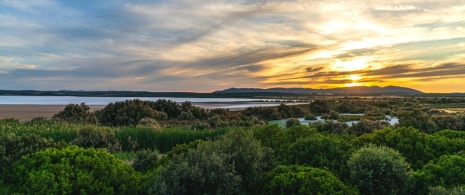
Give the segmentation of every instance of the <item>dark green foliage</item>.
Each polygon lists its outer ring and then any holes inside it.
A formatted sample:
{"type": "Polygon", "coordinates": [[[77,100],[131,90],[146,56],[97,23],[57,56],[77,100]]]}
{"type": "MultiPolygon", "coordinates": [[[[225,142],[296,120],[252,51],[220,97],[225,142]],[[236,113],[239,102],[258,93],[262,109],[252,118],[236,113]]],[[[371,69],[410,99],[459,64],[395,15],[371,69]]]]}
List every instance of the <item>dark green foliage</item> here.
{"type": "Polygon", "coordinates": [[[431,118],[432,121],[436,124],[438,129],[443,130],[443,129],[456,130],[461,130],[465,131],[465,123],[464,116],[460,115],[452,115],[448,114],[450,115],[433,115],[431,118]]]}
{"type": "Polygon", "coordinates": [[[310,104],[310,112],[311,112],[318,115],[322,114],[326,114],[330,112],[330,107],[327,102],[328,101],[322,100],[316,100],[311,103],[310,104]]]}
{"type": "Polygon", "coordinates": [[[104,148],[111,152],[117,151],[121,150],[121,146],[119,142],[120,141],[116,139],[115,134],[113,131],[106,131],[105,129],[92,126],[87,126],[78,130],[78,134],[76,138],[72,143],[85,148],[91,147],[98,148],[104,148]]]}
{"type": "Polygon", "coordinates": [[[222,135],[227,132],[231,128],[222,128],[211,130],[205,130],[193,131],[187,128],[176,128],[157,130],[152,128],[144,127],[123,127],[115,130],[115,134],[116,138],[120,141],[122,150],[125,151],[131,151],[145,149],[159,150],[161,153],[165,153],[169,151],[178,144],[187,143],[200,139],[204,140],[208,139],[212,139],[218,136],[222,135]]]}
{"type": "Polygon", "coordinates": [[[196,123],[192,124],[191,129],[194,130],[204,130],[209,129],[211,128],[210,124],[206,123],[198,122],[194,122],[196,123]]]}
{"type": "Polygon", "coordinates": [[[49,139],[46,139],[34,134],[24,135],[18,136],[14,134],[10,134],[0,137],[0,174],[4,170],[9,169],[12,164],[13,163],[18,160],[23,156],[51,147],[53,147],[53,140],[49,139]]]}
{"type": "Polygon", "coordinates": [[[348,128],[348,125],[345,123],[332,120],[327,120],[324,122],[318,122],[313,124],[311,123],[308,125],[311,127],[316,127],[316,128],[319,132],[323,132],[336,134],[340,134],[345,133],[347,128],[348,128]]]}
{"type": "Polygon", "coordinates": [[[449,189],[443,188],[445,187],[438,186],[437,187],[433,187],[429,189],[429,195],[461,195],[465,194],[465,188],[463,187],[456,187],[449,189]]]}
{"type": "Polygon", "coordinates": [[[312,113],[311,115],[310,113],[306,115],[304,119],[307,120],[317,120],[317,116],[316,118],[312,113]]]}
{"type": "Polygon", "coordinates": [[[263,172],[273,169],[274,165],[271,156],[271,152],[268,148],[261,147],[259,143],[243,131],[232,131],[223,136],[220,140],[213,142],[204,142],[197,145],[197,148],[188,150],[188,153],[182,153],[178,156],[174,156],[173,160],[160,170],[160,175],[156,180],[153,186],[153,192],[172,194],[227,194],[250,193],[258,193],[263,183],[263,172]]]}
{"type": "Polygon", "coordinates": [[[53,116],[53,119],[58,120],[60,120],[72,123],[90,124],[94,124],[97,122],[96,118],[93,113],[90,112],[90,107],[86,105],[85,106],[85,102],[80,104],[70,104],[66,106],[63,110],[53,116]]]}
{"type": "Polygon", "coordinates": [[[157,165],[159,158],[159,152],[155,150],[153,151],[149,149],[147,150],[141,150],[136,153],[137,156],[132,166],[133,166],[134,169],[138,171],[146,171],[154,169],[157,165]]]}
{"type": "Polygon", "coordinates": [[[195,118],[195,116],[189,111],[185,112],[187,111],[183,111],[179,114],[178,119],[181,120],[194,120],[195,118]]]}
{"type": "Polygon", "coordinates": [[[351,194],[358,194],[357,191],[347,186],[329,171],[316,168],[296,165],[290,166],[284,166],[282,165],[277,167],[267,174],[267,181],[263,193],[266,194],[338,194],[342,195],[351,194]]]}
{"type": "MultiPolygon", "coordinates": [[[[168,117],[168,119],[174,119],[178,117],[181,113],[182,109],[180,105],[173,101],[164,99],[160,99],[154,102],[150,101],[147,101],[146,104],[150,106],[152,109],[166,113],[168,117]]],[[[185,105],[183,106],[187,107],[191,107],[190,106],[186,106],[188,103],[185,105]]]]}
{"type": "Polygon", "coordinates": [[[429,116],[424,112],[418,109],[412,109],[414,110],[407,111],[403,111],[398,114],[399,122],[399,126],[406,127],[412,126],[413,127],[422,131],[422,132],[429,133],[433,133],[437,130],[436,126],[433,121],[431,121],[429,116]]]}
{"type": "Polygon", "coordinates": [[[329,114],[325,114],[322,116],[324,120],[325,119],[330,119],[335,120],[339,119],[339,113],[338,113],[334,111],[330,111],[330,112],[329,114]]]}
{"type": "Polygon", "coordinates": [[[403,127],[399,128],[386,128],[382,130],[377,130],[372,133],[363,135],[355,139],[354,141],[357,145],[362,146],[371,143],[377,145],[384,145],[399,151],[406,159],[414,169],[420,169],[429,161],[446,154],[454,154],[464,149],[465,147],[465,139],[460,138],[460,133],[455,133],[452,131],[447,131],[443,133],[439,132],[432,135],[424,133],[411,127],[408,128],[403,127]],[[446,137],[456,135],[458,137],[446,137]]]}
{"type": "Polygon", "coordinates": [[[310,166],[329,170],[342,178],[348,178],[348,172],[346,163],[353,151],[353,148],[350,141],[341,137],[343,136],[316,134],[309,137],[299,139],[284,149],[281,153],[282,160],[284,164],[292,165],[294,164],[310,166]]]}
{"type": "Polygon", "coordinates": [[[400,153],[390,148],[382,146],[381,147],[369,146],[360,149],[354,153],[352,155],[348,162],[348,166],[350,171],[350,179],[354,185],[356,185],[362,194],[407,194],[409,191],[410,176],[409,165],[405,160],[400,153]]]}
{"type": "Polygon", "coordinates": [[[437,186],[441,186],[447,189],[451,189],[458,186],[465,186],[465,157],[454,155],[445,155],[441,156],[439,160],[429,162],[428,164],[423,167],[423,169],[418,171],[414,173],[415,183],[415,189],[418,190],[418,194],[426,194],[430,188],[437,186]]]}
{"type": "Polygon", "coordinates": [[[147,102],[137,99],[132,100],[127,100],[123,102],[119,102],[111,103],[101,110],[99,110],[96,114],[101,125],[105,125],[112,126],[136,126],[142,118],[154,118],[156,113],[148,104],[147,102]]]}
{"type": "Polygon", "coordinates": [[[376,121],[364,119],[362,119],[357,123],[353,123],[352,126],[348,127],[347,131],[358,136],[368,133],[370,133],[374,131],[375,130],[383,129],[388,126],[389,126],[389,123],[385,121],[376,121]]]}
{"type": "Polygon", "coordinates": [[[305,110],[297,106],[289,106],[284,104],[280,104],[277,108],[278,113],[284,118],[296,117],[300,117],[304,116],[305,112],[305,110]]]}
{"type": "Polygon", "coordinates": [[[270,120],[278,120],[282,119],[282,117],[281,113],[278,112],[276,108],[268,107],[249,107],[242,111],[242,112],[244,115],[249,116],[253,116],[257,117],[261,119],[270,120]]]}
{"type": "Polygon", "coordinates": [[[301,121],[300,123],[299,119],[295,118],[291,118],[287,120],[286,123],[286,127],[289,128],[295,126],[299,126],[301,125],[301,121]]]}
{"type": "Polygon", "coordinates": [[[54,149],[50,148],[24,157],[13,165],[13,168],[6,173],[4,182],[9,185],[12,192],[16,192],[28,194],[135,194],[140,193],[140,186],[138,183],[138,174],[134,172],[133,168],[117,159],[112,155],[105,151],[100,149],[84,149],[74,146],[61,149],[54,149]]]}

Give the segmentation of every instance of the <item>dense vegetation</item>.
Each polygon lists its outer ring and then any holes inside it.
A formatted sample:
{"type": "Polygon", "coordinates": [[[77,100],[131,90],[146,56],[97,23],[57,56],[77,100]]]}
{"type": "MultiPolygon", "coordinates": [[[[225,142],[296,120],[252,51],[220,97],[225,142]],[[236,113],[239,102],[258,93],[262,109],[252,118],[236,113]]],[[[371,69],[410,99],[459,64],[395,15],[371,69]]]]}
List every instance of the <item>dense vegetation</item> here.
{"type": "Polygon", "coordinates": [[[458,98],[443,99],[435,98],[410,98],[398,99],[386,98],[360,99],[340,98],[336,99],[318,99],[306,105],[269,107],[255,107],[235,112],[225,109],[206,110],[185,102],[180,104],[166,100],[152,101],[130,100],[110,104],[98,112],[89,112],[89,107],[84,104],[68,105],[51,119],[39,118],[24,122],[13,119],[0,119],[0,194],[241,194],[463,194],[465,187],[465,115],[460,113],[447,113],[437,109],[441,103],[461,105],[465,102],[458,98]],[[299,119],[304,117],[313,119],[318,116],[327,118],[326,122],[302,125],[299,119]],[[398,116],[400,122],[393,126],[383,120],[385,115],[398,116]],[[266,124],[268,120],[285,119],[287,128],[266,124]],[[348,119],[361,121],[350,126],[342,122],[348,119]],[[363,116],[344,115],[343,113],[364,113],[363,116]]]}

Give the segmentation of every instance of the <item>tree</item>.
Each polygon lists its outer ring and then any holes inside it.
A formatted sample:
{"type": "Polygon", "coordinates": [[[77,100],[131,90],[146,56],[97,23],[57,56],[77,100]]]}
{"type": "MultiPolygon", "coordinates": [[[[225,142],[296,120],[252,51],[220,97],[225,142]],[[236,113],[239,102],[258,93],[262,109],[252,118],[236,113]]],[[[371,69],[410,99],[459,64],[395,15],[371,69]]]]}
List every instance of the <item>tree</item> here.
{"type": "Polygon", "coordinates": [[[348,162],[348,166],[350,171],[350,179],[352,183],[358,187],[359,191],[363,194],[403,194],[408,193],[410,178],[409,165],[405,160],[400,153],[390,148],[382,146],[379,147],[375,146],[368,146],[358,150],[354,153],[352,155],[348,162]]]}
{"type": "Polygon", "coordinates": [[[358,194],[357,191],[348,187],[329,171],[316,168],[296,165],[286,166],[282,165],[277,167],[267,174],[267,182],[264,189],[264,194],[342,194],[358,194]]]}
{"type": "Polygon", "coordinates": [[[87,124],[87,123],[91,124],[95,124],[97,122],[96,118],[93,113],[90,112],[90,107],[86,105],[85,106],[85,102],[80,104],[70,104],[66,106],[63,110],[53,116],[53,119],[58,120],[60,120],[72,123],[78,123],[83,124],[81,123],[87,124]]]}

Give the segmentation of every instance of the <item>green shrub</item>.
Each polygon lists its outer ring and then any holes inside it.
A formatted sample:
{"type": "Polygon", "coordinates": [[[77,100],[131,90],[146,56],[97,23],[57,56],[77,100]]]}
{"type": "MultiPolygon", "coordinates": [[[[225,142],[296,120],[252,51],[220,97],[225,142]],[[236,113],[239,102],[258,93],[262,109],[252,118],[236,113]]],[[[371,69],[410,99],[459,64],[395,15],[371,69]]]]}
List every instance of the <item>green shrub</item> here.
{"type": "Polygon", "coordinates": [[[322,100],[316,100],[311,103],[310,104],[310,112],[313,112],[311,113],[319,115],[321,114],[325,114],[329,113],[331,109],[327,102],[328,101],[322,100]]]}
{"type": "Polygon", "coordinates": [[[305,165],[329,170],[336,174],[342,178],[348,178],[348,171],[346,163],[353,151],[353,149],[350,141],[344,139],[340,136],[328,134],[330,135],[315,134],[309,137],[299,139],[295,142],[286,147],[283,148],[279,155],[282,159],[283,163],[289,165],[305,165]]]}
{"type": "Polygon", "coordinates": [[[141,192],[138,175],[133,168],[119,160],[115,157],[104,150],[91,148],[87,149],[79,148],[75,146],[71,146],[63,149],[54,149],[50,148],[24,157],[13,165],[13,168],[6,173],[6,178],[4,182],[9,185],[12,192],[28,194],[136,194],[141,192]]]}
{"type": "Polygon", "coordinates": [[[136,126],[142,118],[155,118],[156,112],[150,107],[148,102],[136,99],[133,100],[128,100],[120,102],[111,103],[101,110],[99,110],[96,114],[100,124],[110,126],[136,126]]]}
{"type": "Polygon", "coordinates": [[[141,150],[136,153],[137,156],[132,166],[133,166],[134,169],[140,171],[146,171],[154,169],[157,165],[159,158],[159,152],[155,150],[153,151],[149,149],[147,150],[141,150]]]}
{"type": "Polygon", "coordinates": [[[93,113],[90,112],[90,107],[86,105],[85,106],[85,102],[80,104],[70,104],[66,106],[63,110],[56,114],[52,117],[54,120],[61,120],[67,122],[73,123],[94,124],[97,122],[96,118],[93,113]]]}
{"type": "Polygon", "coordinates": [[[465,188],[461,187],[456,187],[449,189],[443,188],[445,187],[438,186],[437,187],[433,187],[429,189],[429,195],[461,195],[465,194],[465,188]]]}
{"type": "Polygon", "coordinates": [[[282,165],[277,167],[267,174],[267,182],[264,188],[264,194],[338,194],[342,195],[351,194],[359,194],[356,190],[346,186],[346,185],[330,172],[325,170],[311,167],[299,166],[297,165],[287,166],[282,165]]]}
{"type": "Polygon", "coordinates": [[[465,186],[465,157],[454,155],[445,155],[440,157],[440,159],[433,161],[431,161],[427,164],[421,170],[414,172],[415,184],[415,189],[418,190],[419,194],[423,193],[426,194],[430,188],[437,186],[441,186],[447,189],[452,189],[458,186],[465,186]]]}
{"type": "Polygon", "coordinates": [[[382,146],[381,147],[369,146],[360,149],[354,153],[352,155],[348,162],[348,166],[350,171],[350,179],[354,185],[356,185],[362,194],[404,194],[408,193],[410,180],[409,165],[405,160],[400,153],[390,148],[382,146]]]}
{"type": "Polygon", "coordinates": [[[106,131],[105,129],[92,126],[88,126],[78,130],[78,134],[76,138],[72,143],[78,145],[78,146],[87,148],[89,147],[100,148],[104,148],[111,152],[117,151],[121,150],[121,146],[119,142],[120,141],[116,139],[115,134],[113,131],[106,131]]]}
{"type": "Polygon", "coordinates": [[[53,140],[49,139],[46,139],[34,134],[24,135],[18,136],[14,134],[8,134],[8,135],[0,137],[0,172],[3,172],[3,170],[9,169],[12,164],[23,156],[51,147],[54,145],[53,140]]]}
{"type": "Polygon", "coordinates": [[[212,127],[207,123],[197,122],[193,124],[192,123],[191,129],[194,130],[204,130],[209,129],[212,127]]]}
{"type": "Polygon", "coordinates": [[[309,113],[309,114],[306,115],[304,119],[307,120],[317,120],[317,119],[314,115],[309,113]]]}
{"type": "Polygon", "coordinates": [[[301,121],[300,123],[299,119],[295,118],[291,118],[287,120],[286,123],[286,127],[289,128],[295,126],[299,126],[301,125],[301,121]]]}

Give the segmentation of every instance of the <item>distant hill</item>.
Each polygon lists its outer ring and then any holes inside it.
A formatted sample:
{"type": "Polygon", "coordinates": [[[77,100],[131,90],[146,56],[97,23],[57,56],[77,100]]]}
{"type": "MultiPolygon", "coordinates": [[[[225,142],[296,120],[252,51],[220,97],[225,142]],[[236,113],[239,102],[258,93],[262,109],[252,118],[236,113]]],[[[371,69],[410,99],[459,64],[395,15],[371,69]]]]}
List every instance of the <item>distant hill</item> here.
{"type": "Polygon", "coordinates": [[[270,88],[266,89],[256,88],[231,88],[219,91],[215,91],[214,93],[287,93],[308,94],[394,94],[392,93],[399,94],[422,94],[423,92],[413,89],[404,87],[392,86],[382,87],[374,86],[368,87],[370,86],[360,86],[356,87],[347,87],[341,88],[323,89],[301,88],[270,88]]]}

